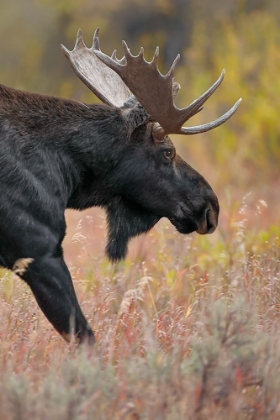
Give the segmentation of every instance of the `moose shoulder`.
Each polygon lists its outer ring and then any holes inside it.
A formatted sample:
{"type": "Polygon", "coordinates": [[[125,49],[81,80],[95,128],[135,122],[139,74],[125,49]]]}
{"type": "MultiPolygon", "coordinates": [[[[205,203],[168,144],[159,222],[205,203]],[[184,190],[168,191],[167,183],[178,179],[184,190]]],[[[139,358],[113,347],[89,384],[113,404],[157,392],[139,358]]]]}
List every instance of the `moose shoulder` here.
{"type": "Polygon", "coordinates": [[[178,231],[185,234],[195,231],[201,234],[212,233],[217,225],[219,210],[217,197],[205,179],[185,162],[177,153],[168,135],[174,133],[187,135],[207,131],[225,122],[237,110],[240,100],[225,114],[213,122],[195,127],[182,127],[185,122],[202,109],[203,103],[208,99],[223,80],[224,72],[212,87],[185,109],[178,109],[173,102],[180,86],[172,79],[178,56],[166,76],[161,75],[157,66],[158,48],[151,63],[145,61],[142,48],[138,56],[133,56],[124,42],[124,57],[119,61],[114,54],[110,58],[100,51],[97,30],[91,50],[84,46],[80,30],[75,47],[71,52],[62,47],[74,70],[79,77],[104,103],[99,105],[88,105],[73,101],[19,91],[0,85],[0,164],[1,186],[0,213],[0,264],[9,269],[13,269],[30,287],[42,311],[61,335],[67,340],[74,334],[78,342],[94,343],[94,336],[79,306],[68,269],[63,258],[62,242],[66,228],[64,214],[66,208],[83,209],[94,206],[101,206],[106,210],[108,223],[108,241],[106,251],[112,262],[125,257],[129,239],[149,230],[163,217],[168,218],[178,231]]]}

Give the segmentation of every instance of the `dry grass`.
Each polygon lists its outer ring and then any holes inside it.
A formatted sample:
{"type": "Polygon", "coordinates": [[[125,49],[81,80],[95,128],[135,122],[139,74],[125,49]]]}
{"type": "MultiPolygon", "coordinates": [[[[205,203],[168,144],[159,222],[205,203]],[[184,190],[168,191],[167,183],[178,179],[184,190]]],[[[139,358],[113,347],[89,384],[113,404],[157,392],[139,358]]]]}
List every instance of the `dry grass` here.
{"type": "MultiPolygon", "coordinates": [[[[280,277],[279,160],[280,55],[279,24],[275,17],[263,12],[233,18],[236,24],[223,19],[215,24],[215,30],[210,32],[205,20],[195,22],[192,44],[184,53],[186,63],[177,69],[176,77],[182,86],[177,106],[185,106],[209,87],[223,68],[227,69],[225,82],[201,113],[194,117],[192,124],[200,124],[215,118],[227,109],[242,95],[243,99],[241,107],[231,120],[219,128],[189,141],[181,136],[173,136],[179,153],[208,180],[221,199],[221,214],[219,228],[212,236],[183,236],[174,232],[169,223],[163,221],[148,235],[132,242],[128,259],[114,267],[104,258],[105,232],[103,215],[95,210],[84,214],[68,213],[68,235],[65,242],[65,253],[82,307],[96,333],[97,343],[91,355],[65,344],[43,316],[28,288],[14,273],[0,272],[0,377],[0,420],[93,420],[168,420],[189,419],[193,420],[280,419],[280,277]],[[239,196],[252,189],[252,194],[239,203],[236,197],[230,198],[228,186],[239,196]]],[[[16,73],[10,72],[11,80],[18,80],[20,66],[42,92],[44,76],[38,70],[44,46],[42,37],[33,37],[33,30],[30,34],[36,42],[35,48],[29,48],[28,65],[14,66],[16,73]]],[[[54,91],[77,99],[93,101],[91,92],[83,94],[74,77],[63,74],[63,85],[54,91]]],[[[81,13],[70,15],[69,26],[85,27],[81,13]]],[[[28,16],[36,16],[36,27],[48,13],[37,16],[34,6],[28,16]]],[[[15,270],[24,270],[26,261],[18,261],[15,270]]],[[[146,45],[155,45],[147,34],[146,45]]],[[[46,86],[57,86],[52,79],[46,86]]],[[[92,16],[87,26],[92,29],[92,16]]],[[[33,43],[20,42],[23,47],[33,43]]]]}
{"type": "Polygon", "coordinates": [[[28,288],[13,274],[2,271],[0,287],[1,304],[0,349],[0,402],[1,420],[20,419],[117,419],[225,419],[278,419],[280,415],[280,255],[279,226],[267,226],[266,231],[252,227],[267,212],[264,203],[257,202],[258,210],[250,226],[245,219],[253,210],[246,205],[246,198],[240,207],[222,215],[221,226],[215,235],[204,237],[178,235],[172,230],[167,222],[163,222],[147,236],[134,241],[128,260],[116,266],[110,265],[103,256],[103,216],[93,212],[95,227],[90,213],[79,222],[77,214],[69,214],[69,234],[65,245],[68,262],[77,261],[71,268],[80,302],[96,333],[97,345],[91,355],[66,345],[44,318],[28,288]]]}

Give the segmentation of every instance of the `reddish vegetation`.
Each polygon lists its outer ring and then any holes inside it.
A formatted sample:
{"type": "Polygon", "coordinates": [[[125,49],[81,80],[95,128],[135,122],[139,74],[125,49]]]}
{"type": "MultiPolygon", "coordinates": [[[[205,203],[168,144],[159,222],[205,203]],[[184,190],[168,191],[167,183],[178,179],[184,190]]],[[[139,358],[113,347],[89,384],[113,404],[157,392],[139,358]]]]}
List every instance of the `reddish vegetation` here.
{"type": "Polygon", "coordinates": [[[254,207],[246,205],[246,199],[241,206],[225,207],[217,234],[207,237],[177,235],[168,223],[163,221],[149,235],[133,241],[128,259],[116,266],[109,264],[104,256],[105,232],[103,215],[97,210],[87,214],[68,213],[68,235],[65,242],[66,255],[83,310],[96,333],[97,343],[92,354],[77,351],[74,345],[67,346],[45,319],[26,285],[15,276],[2,272],[0,309],[2,322],[1,335],[0,369],[2,380],[0,396],[1,413],[5,419],[28,418],[86,419],[91,418],[137,419],[152,418],[223,419],[226,412],[228,419],[279,419],[280,384],[278,380],[280,365],[279,356],[280,294],[279,283],[280,259],[279,226],[268,226],[264,229],[255,229],[243,220],[251,216],[256,225],[266,218],[264,203],[260,203],[262,214],[254,215],[254,207]]]}

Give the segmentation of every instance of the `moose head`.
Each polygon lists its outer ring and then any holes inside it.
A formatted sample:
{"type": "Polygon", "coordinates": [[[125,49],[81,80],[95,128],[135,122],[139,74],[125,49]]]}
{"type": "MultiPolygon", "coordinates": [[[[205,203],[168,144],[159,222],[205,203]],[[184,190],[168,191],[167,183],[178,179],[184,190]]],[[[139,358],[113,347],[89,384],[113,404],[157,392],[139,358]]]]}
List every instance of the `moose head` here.
{"type": "Polygon", "coordinates": [[[152,62],[146,62],[143,47],[137,56],[132,55],[125,41],[123,41],[124,57],[118,61],[115,50],[110,58],[100,50],[98,28],[94,34],[92,48],[87,48],[83,40],[81,30],[79,30],[73,51],[69,51],[62,45],[62,50],[78,76],[102,102],[120,113],[126,126],[126,133],[122,140],[127,146],[117,166],[110,174],[120,202],[108,205],[107,209],[109,230],[107,252],[110,259],[115,260],[125,257],[129,238],[148,230],[162,217],[167,217],[180,233],[186,234],[195,231],[200,234],[213,233],[217,225],[219,210],[218,199],[205,179],[191,167],[177,154],[169,134],[191,135],[208,131],[222,124],[233,115],[239,105],[241,99],[224,115],[212,122],[195,127],[182,127],[185,122],[202,110],[203,105],[223,81],[225,71],[223,70],[218,80],[204,93],[187,107],[182,109],[176,107],[174,100],[180,88],[179,84],[174,81],[174,69],[180,58],[178,54],[168,72],[164,77],[158,69],[159,48],[157,46],[152,62]]]}
{"type": "Polygon", "coordinates": [[[158,47],[151,62],[145,60],[142,47],[137,56],[133,56],[124,41],[124,57],[118,61],[115,51],[110,58],[100,50],[97,29],[90,49],[86,47],[79,30],[74,51],[61,47],[77,75],[104,104],[91,105],[69,100],[23,92],[0,85],[0,169],[1,181],[0,218],[0,264],[15,271],[30,287],[39,305],[51,323],[67,341],[72,333],[79,342],[86,341],[93,343],[94,337],[77,301],[70,274],[63,258],[62,242],[66,228],[64,214],[66,208],[83,209],[98,205],[106,210],[108,223],[108,241],[106,251],[112,262],[125,257],[129,239],[149,230],[163,217],[167,217],[180,233],[187,234],[194,231],[203,234],[214,232],[218,222],[219,206],[217,198],[207,181],[177,154],[168,134],[188,135],[205,132],[221,125],[235,113],[241,99],[225,114],[213,122],[193,127],[184,127],[184,123],[201,110],[204,103],[220,85],[224,77],[224,70],[216,82],[204,93],[187,107],[179,110],[173,102],[181,86],[174,80],[174,69],[179,59],[178,55],[166,75],[162,75],[158,68],[158,47]]]}

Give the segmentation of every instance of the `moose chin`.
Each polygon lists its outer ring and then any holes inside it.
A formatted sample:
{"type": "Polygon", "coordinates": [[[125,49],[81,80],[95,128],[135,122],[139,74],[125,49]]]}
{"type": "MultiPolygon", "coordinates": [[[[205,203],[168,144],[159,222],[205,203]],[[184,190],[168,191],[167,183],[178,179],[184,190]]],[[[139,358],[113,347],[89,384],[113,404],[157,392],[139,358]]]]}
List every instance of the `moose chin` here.
{"type": "Polygon", "coordinates": [[[174,70],[180,56],[177,57],[166,75],[162,75],[158,69],[158,47],[151,62],[145,60],[143,47],[137,56],[132,55],[123,41],[124,56],[120,61],[114,52],[111,58],[100,51],[97,29],[90,49],[86,47],[79,30],[74,50],[69,51],[62,45],[62,50],[78,76],[104,104],[90,104],[20,91],[0,85],[0,164],[1,186],[0,211],[0,264],[8,269],[14,270],[30,287],[41,309],[57,331],[68,341],[73,334],[78,343],[94,344],[94,335],[83,314],[76,297],[70,274],[63,257],[62,242],[66,232],[65,208],[81,210],[95,206],[103,207],[107,213],[108,237],[106,252],[110,260],[114,262],[126,257],[128,243],[131,238],[148,231],[163,217],[168,218],[181,234],[187,234],[194,231],[200,234],[212,233],[217,226],[219,210],[218,199],[205,179],[177,154],[169,134],[191,135],[208,131],[222,124],[233,115],[239,105],[240,100],[224,115],[212,122],[194,127],[184,127],[184,123],[201,110],[204,103],[220,85],[224,76],[224,70],[216,82],[204,93],[187,107],[182,109],[177,108],[173,101],[181,87],[174,80],[174,70]]]}

